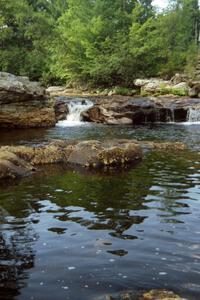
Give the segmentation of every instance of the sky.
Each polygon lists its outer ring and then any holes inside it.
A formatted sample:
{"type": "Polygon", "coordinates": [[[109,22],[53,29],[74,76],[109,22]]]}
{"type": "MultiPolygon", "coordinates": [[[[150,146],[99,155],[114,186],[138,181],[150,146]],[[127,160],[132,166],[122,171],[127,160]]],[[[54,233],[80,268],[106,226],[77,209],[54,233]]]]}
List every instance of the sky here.
{"type": "Polygon", "coordinates": [[[168,2],[168,0],[154,0],[153,3],[155,5],[161,8],[165,8],[167,6],[168,2]]]}

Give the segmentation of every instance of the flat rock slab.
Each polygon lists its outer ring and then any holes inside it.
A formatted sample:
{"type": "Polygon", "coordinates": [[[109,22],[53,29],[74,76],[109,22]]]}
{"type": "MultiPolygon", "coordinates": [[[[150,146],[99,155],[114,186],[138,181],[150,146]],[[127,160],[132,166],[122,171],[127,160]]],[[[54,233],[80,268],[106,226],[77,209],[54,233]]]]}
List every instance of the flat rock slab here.
{"type": "Polygon", "coordinates": [[[54,140],[41,146],[29,147],[31,146],[4,146],[0,147],[0,179],[11,178],[16,178],[28,175],[35,170],[35,166],[50,164],[58,164],[60,163],[65,164],[78,165],[84,167],[90,168],[119,167],[125,167],[136,163],[142,160],[143,154],[146,149],[160,151],[179,151],[184,150],[188,147],[180,142],[167,143],[149,142],[139,142],[135,140],[120,139],[122,140],[100,141],[96,140],[82,141],[54,140]]]}

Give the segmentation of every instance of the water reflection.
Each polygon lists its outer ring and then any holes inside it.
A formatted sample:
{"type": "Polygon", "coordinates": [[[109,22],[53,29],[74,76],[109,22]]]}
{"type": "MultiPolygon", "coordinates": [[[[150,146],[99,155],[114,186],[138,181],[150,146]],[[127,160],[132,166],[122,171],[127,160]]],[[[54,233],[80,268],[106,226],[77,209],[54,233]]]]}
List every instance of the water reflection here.
{"type": "Polygon", "coordinates": [[[32,230],[26,225],[26,227],[15,224],[11,221],[12,222],[6,224],[3,229],[3,233],[0,233],[0,299],[14,299],[14,297],[20,294],[20,289],[25,287],[27,280],[29,277],[27,271],[34,267],[34,262],[35,254],[32,248],[32,244],[36,239],[36,235],[32,233],[32,230]]]}
{"type": "Polygon", "coordinates": [[[200,294],[199,283],[200,278],[199,217],[200,213],[199,202],[200,171],[198,159],[198,154],[187,151],[180,158],[175,154],[152,153],[147,155],[143,162],[134,169],[127,172],[119,171],[114,174],[91,173],[51,166],[47,173],[43,173],[40,177],[28,178],[13,186],[1,188],[0,193],[1,219],[0,260],[0,299],[48,299],[70,299],[77,300],[94,299],[98,295],[126,289],[143,289],[165,287],[172,289],[188,298],[197,300],[200,294]]]}

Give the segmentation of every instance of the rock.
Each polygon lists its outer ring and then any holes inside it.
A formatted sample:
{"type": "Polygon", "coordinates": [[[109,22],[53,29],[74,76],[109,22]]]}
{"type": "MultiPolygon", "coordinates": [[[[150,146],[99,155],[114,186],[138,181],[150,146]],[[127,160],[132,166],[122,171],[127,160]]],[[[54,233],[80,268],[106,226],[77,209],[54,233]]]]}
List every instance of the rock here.
{"type": "Polygon", "coordinates": [[[197,108],[200,104],[200,99],[194,99],[186,97],[180,98],[174,98],[162,96],[158,97],[142,97],[140,98],[124,96],[114,96],[110,97],[102,97],[95,103],[93,107],[82,113],[82,117],[84,121],[107,124],[110,125],[123,125],[148,123],[161,122],[183,122],[187,121],[188,111],[191,108],[197,108]]]}
{"type": "Polygon", "coordinates": [[[183,298],[182,298],[175,294],[171,291],[163,290],[152,290],[148,292],[146,292],[141,296],[137,295],[139,294],[139,292],[133,291],[127,291],[119,293],[113,294],[108,295],[110,294],[103,295],[103,296],[96,299],[97,300],[187,300],[183,298]]]}
{"type": "Polygon", "coordinates": [[[150,78],[148,79],[137,79],[134,81],[134,85],[137,87],[142,87],[149,84],[153,84],[153,83],[157,85],[161,83],[162,82],[163,84],[163,80],[159,78],[150,78]]]}
{"type": "Polygon", "coordinates": [[[134,291],[124,291],[124,292],[112,294],[107,294],[97,298],[94,300],[138,300],[138,293],[134,291]]]}
{"type": "Polygon", "coordinates": [[[81,142],[76,145],[74,149],[71,153],[68,160],[69,163],[77,164],[88,167],[98,167],[105,166],[120,165],[129,164],[137,161],[142,158],[142,152],[140,146],[134,142],[121,140],[108,142],[100,142],[95,140],[93,141],[87,141],[81,142]]]}
{"type": "Polygon", "coordinates": [[[181,142],[154,142],[148,141],[150,142],[143,142],[143,145],[148,148],[151,149],[153,149],[161,151],[182,151],[187,149],[187,145],[181,142]]]}
{"type": "Polygon", "coordinates": [[[121,118],[117,118],[119,119],[112,118],[108,119],[107,124],[110,125],[129,125],[133,124],[133,122],[131,118],[123,117],[121,118]]]}
{"type": "Polygon", "coordinates": [[[58,98],[56,98],[55,107],[55,114],[56,122],[63,120],[65,120],[69,112],[68,105],[63,101],[58,98]]]}
{"type": "Polygon", "coordinates": [[[67,88],[63,86],[51,86],[47,88],[46,91],[48,93],[52,94],[56,94],[62,92],[67,88]]]}
{"type": "Polygon", "coordinates": [[[171,79],[171,83],[175,85],[176,85],[183,82],[187,82],[188,80],[188,79],[187,75],[183,74],[176,73],[171,79]]]}
{"type": "Polygon", "coordinates": [[[199,97],[200,89],[200,81],[190,81],[189,84],[189,91],[188,93],[190,97],[195,98],[199,97]]]}
{"type": "Polygon", "coordinates": [[[4,150],[5,151],[0,151],[0,179],[12,178],[13,179],[24,176],[28,175],[32,170],[33,172],[33,168],[30,164],[23,160],[18,157],[18,156],[11,152],[4,150]]]}
{"type": "Polygon", "coordinates": [[[135,141],[117,140],[119,141],[108,142],[90,141],[78,142],[58,141],[54,141],[42,146],[35,147],[23,146],[4,146],[0,147],[0,179],[21,177],[31,172],[35,166],[40,165],[60,163],[66,163],[75,164],[87,167],[93,167],[93,168],[105,166],[114,166],[112,165],[122,166],[126,164],[130,164],[139,160],[142,158],[142,151],[140,146],[135,141]]]}
{"type": "Polygon", "coordinates": [[[51,99],[46,95],[45,90],[39,83],[29,81],[27,77],[18,77],[8,73],[0,72],[0,127],[17,127],[21,128],[36,127],[45,127],[54,126],[56,121],[55,118],[54,104],[54,100],[51,99]]]}
{"type": "Polygon", "coordinates": [[[181,82],[175,85],[173,85],[172,90],[175,89],[176,90],[180,89],[181,90],[185,90],[183,91],[188,92],[188,84],[185,82],[181,82]]]}
{"type": "Polygon", "coordinates": [[[172,151],[181,151],[186,149],[186,146],[180,142],[172,142],[164,143],[144,141],[140,142],[136,140],[120,139],[122,140],[100,141],[94,140],[82,141],[54,140],[43,145],[35,146],[4,146],[0,147],[0,179],[13,178],[21,177],[27,175],[36,170],[35,167],[40,165],[55,164],[70,164],[93,168],[110,167],[116,166],[122,167],[134,164],[142,159],[143,153],[147,150],[172,151]]]}
{"type": "Polygon", "coordinates": [[[152,290],[150,291],[145,293],[138,299],[141,300],[187,300],[183,298],[182,298],[175,294],[171,291],[163,290],[152,290]]]}
{"type": "Polygon", "coordinates": [[[141,94],[144,93],[142,94],[147,94],[151,95],[152,93],[152,95],[156,93],[160,93],[163,92],[164,89],[169,89],[170,87],[170,86],[167,81],[163,81],[160,80],[156,81],[150,82],[145,85],[141,88],[141,94]]]}
{"type": "Polygon", "coordinates": [[[164,80],[159,78],[141,79],[136,79],[134,83],[136,87],[139,87],[141,95],[163,95],[170,94],[175,95],[184,96],[188,94],[188,85],[185,77],[177,74],[177,77],[173,77],[171,81],[164,80]]]}

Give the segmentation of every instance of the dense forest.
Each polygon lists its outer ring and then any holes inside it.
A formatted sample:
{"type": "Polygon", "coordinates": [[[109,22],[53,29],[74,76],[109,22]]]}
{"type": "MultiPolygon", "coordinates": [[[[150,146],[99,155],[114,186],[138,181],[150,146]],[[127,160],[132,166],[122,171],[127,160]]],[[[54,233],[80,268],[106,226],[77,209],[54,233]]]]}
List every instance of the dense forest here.
{"type": "Polygon", "coordinates": [[[42,80],[44,84],[77,83],[88,83],[92,85],[113,85],[117,84],[130,86],[135,78],[140,77],[160,76],[167,79],[176,72],[191,72],[197,56],[199,30],[198,26],[200,17],[198,4],[198,0],[171,0],[167,9],[160,11],[153,6],[151,0],[27,0],[0,0],[0,70],[19,75],[25,75],[35,80],[42,80]]]}

